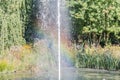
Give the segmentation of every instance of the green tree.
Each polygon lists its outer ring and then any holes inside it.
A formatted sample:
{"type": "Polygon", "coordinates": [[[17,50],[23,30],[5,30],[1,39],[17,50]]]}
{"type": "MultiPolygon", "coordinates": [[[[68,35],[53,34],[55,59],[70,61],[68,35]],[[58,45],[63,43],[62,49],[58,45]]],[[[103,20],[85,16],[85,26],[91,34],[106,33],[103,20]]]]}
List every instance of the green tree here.
{"type": "Polygon", "coordinates": [[[27,24],[28,24],[29,15],[28,14],[31,7],[30,7],[32,0],[8,0],[10,1],[6,0],[0,0],[0,53],[4,53],[4,50],[9,48],[11,46],[24,44],[25,42],[24,36],[26,25],[27,24]]]}
{"type": "Polygon", "coordinates": [[[111,44],[115,43],[119,44],[120,40],[120,9],[120,3],[118,1],[114,0],[70,0],[69,3],[70,12],[73,24],[73,36],[76,41],[77,39],[76,43],[77,41],[78,43],[81,38],[82,42],[86,42],[90,44],[90,45],[95,44],[97,45],[102,43],[103,44],[111,44]]]}

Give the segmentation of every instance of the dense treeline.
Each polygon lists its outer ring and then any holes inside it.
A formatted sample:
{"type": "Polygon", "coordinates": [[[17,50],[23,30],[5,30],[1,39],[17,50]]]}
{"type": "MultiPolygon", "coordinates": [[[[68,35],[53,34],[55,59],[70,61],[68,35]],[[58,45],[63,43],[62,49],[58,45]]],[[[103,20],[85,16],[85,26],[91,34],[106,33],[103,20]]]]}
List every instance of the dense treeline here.
{"type": "Polygon", "coordinates": [[[73,37],[76,42],[77,43],[81,43],[79,42],[92,46],[90,45],[94,45],[93,44],[97,46],[100,45],[103,47],[106,45],[109,45],[114,44],[119,45],[120,43],[120,3],[115,0],[70,0],[69,2],[70,14],[72,18],[73,30],[72,35],[73,33],[73,37]]]}
{"type": "Polygon", "coordinates": [[[11,46],[20,45],[25,43],[26,42],[24,38],[25,29],[28,23],[29,21],[30,23],[30,18],[29,20],[30,15],[29,13],[31,12],[31,8],[32,0],[8,0],[10,1],[6,0],[0,0],[0,53],[4,53],[4,50],[10,47],[11,46]]]}

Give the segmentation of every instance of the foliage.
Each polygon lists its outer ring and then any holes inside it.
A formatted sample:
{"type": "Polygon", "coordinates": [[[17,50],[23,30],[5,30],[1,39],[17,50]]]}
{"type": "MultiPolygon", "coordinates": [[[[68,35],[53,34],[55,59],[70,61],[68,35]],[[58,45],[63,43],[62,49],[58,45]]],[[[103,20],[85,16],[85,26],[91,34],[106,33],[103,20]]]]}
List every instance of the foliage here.
{"type": "Polygon", "coordinates": [[[119,44],[120,42],[120,11],[120,3],[118,1],[114,0],[70,0],[69,2],[68,0],[70,10],[70,14],[72,18],[73,30],[73,36],[77,43],[81,38],[82,42],[86,42],[91,45],[95,43],[96,45],[101,44],[105,45],[110,44],[119,44]]]}
{"type": "Polygon", "coordinates": [[[76,66],[82,68],[80,67],[85,68],[89,68],[100,69],[115,70],[119,70],[120,68],[120,61],[119,56],[120,58],[119,50],[120,52],[120,47],[114,47],[116,46],[112,47],[114,46],[110,47],[105,47],[104,49],[102,48],[86,48],[86,50],[84,51],[80,51],[77,53],[76,62],[76,66]]]}
{"type": "Polygon", "coordinates": [[[37,58],[39,58],[38,54],[33,51],[33,49],[31,45],[24,45],[22,46],[12,46],[10,49],[10,51],[8,51],[8,54],[1,55],[0,58],[0,72],[7,72],[5,73],[10,72],[14,72],[23,71],[27,71],[27,72],[31,70],[31,66],[33,66],[37,64],[35,63],[37,58]]]}
{"type": "Polygon", "coordinates": [[[0,53],[4,53],[4,50],[10,47],[11,46],[16,45],[20,45],[25,43],[24,35],[26,26],[27,22],[28,24],[29,15],[28,15],[30,7],[30,2],[33,0],[9,0],[11,1],[4,0],[0,0],[0,53]]]}
{"type": "Polygon", "coordinates": [[[9,64],[7,60],[0,60],[0,72],[6,71],[10,71],[13,70],[14,66],[13,68],[13,65],[9,64]]]}

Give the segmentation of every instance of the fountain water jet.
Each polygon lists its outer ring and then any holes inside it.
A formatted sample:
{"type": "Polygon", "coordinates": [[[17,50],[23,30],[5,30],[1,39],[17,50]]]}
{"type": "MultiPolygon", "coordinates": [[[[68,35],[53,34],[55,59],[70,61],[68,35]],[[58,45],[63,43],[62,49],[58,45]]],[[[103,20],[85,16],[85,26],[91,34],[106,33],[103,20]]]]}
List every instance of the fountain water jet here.
{"type": "Polygon", "coordinates": [[[60,28],[61,24],[60,26],[60,19],[61,21],[60,16],[61,16],[60,13],[60,0],[58,0],[58,21],[57,19],[58,23],[58,62],[59,60],[58,66],[58,70],[59,68],[58,73],[58,79],[61,80],[61,52],[60,49],[61,51],[60,45],[60,41],[61,39],[60,30],[61,32],[60,28]]]}
{"type": "Polygon", "coordinates": [[[51,66],[52,68],[53,69],[57,69],[59,74],[58,75],[59,80],[62,78],[60,78],[61,74],[61,68],[65,67],[69,67],[73,66],[73,61],[72,57],[73,57],[71,53],[72,53],[71,47],[71,43],[70,38],[71,40],[70,33],[70,22],[68,14],[68,9],[66,7],[66,1],[64,0],[35,0],[35,2],[34,2],[36,6],[34,7],[36,7],[34,12],[36,13],[36,20],[35,24],[37,33],[38,36],[34,38],[35,40],[35,44],[37,44],[38,52],[40,55],[38,56],[40,56],[38,60],[38,64],[42,66],[40,66],[44,71],[44,69],[48,71],[51,66]],[[44,60],[44,64],[43,62],[44,60]]]}

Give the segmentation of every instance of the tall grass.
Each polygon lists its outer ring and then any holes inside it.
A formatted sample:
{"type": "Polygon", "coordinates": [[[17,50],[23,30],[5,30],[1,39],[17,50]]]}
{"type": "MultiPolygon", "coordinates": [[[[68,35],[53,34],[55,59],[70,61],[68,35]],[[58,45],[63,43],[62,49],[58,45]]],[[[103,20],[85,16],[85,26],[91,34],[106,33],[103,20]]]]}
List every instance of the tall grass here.
{"type": "Polygon", "coordinates": [[[92,49],[92,52],[91,49],[87,49],[84,51],[78,51],[76,58],[76,66],[80,68],[88,68],[101,69],[112,70],[116,70],[120,69],[120,61],[119,57],[116,57],[117,53],[112,52],[111,49],[105,49],[107,48],[101,49],[103,48],[100,49],[99,47],[99,50],[92,49]]]}

